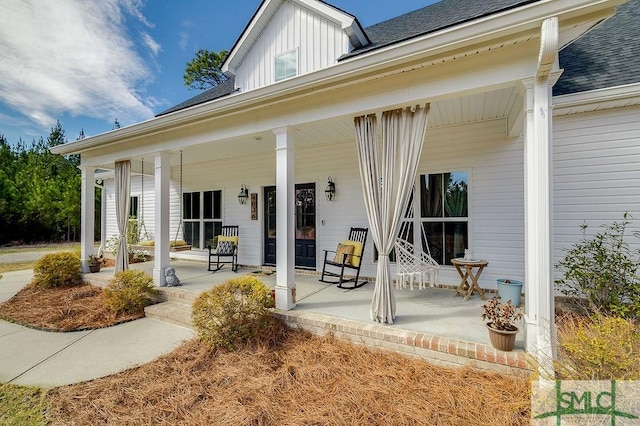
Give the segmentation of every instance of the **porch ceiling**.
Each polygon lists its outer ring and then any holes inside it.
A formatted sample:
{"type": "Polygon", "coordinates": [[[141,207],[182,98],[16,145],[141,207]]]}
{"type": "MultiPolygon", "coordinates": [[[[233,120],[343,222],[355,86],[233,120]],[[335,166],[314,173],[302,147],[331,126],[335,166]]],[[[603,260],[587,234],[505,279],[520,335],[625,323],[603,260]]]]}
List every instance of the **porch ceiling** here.
{"type": "MultiPolygon", "coordinates": [[[[522,107],[522,99],[515,87],[509,87],[492,91],[432,102],[428,128],[438,128],[497,119],[514,116],[522,107]]],[[[275,138],[272,132],[259,132],[236,138],[200,144],[186,149],[183,157],[185,163],[195,163],[228,158],[241,157],[245,152],[258,153],[271,153],[274,149],[275,138]]],[[[355,136],[353,116],[342,116],[336,118],[306,123],[295,128],[295,147],[303,147],[341,143],[354,140],[355,136]]],[[[171,164],[176,165],[180,158],[174,157],[171,164]]]]}
{"type": "MultiPolygon", "coordinates": [[[[522,108],[522,98],[515,87],[504,87],[496,90],[440,100],[432,103],[428,126],[430,128],[440,128],[484,121],[516,117],[522,108]]],[[[275,146],[275,136],[270,130],[259,132],[248,132],[241,136],[213,141],[205,141],[183,148],[183,164],[194,164],[224,159],[240,158],[247,153],[258,154],[272,154],[275,146]]],[[[352,114],[329,119],[310,122],[296,126],[294,132],[295,146],[299,148],[348,142],[355,140],[355,133],[352,114]]],[[[152,152],[145,160],[145,174],[153,174],[152,152]]],[[[180,156],[176,151],[170,160],[173,167],[180,166],[180,156]]],[[[141,157],[132,157],[134,173],[139,171],[141,157]]],[[[105,164],[103,168],[111,170],[113,165],[105,164]]]]}

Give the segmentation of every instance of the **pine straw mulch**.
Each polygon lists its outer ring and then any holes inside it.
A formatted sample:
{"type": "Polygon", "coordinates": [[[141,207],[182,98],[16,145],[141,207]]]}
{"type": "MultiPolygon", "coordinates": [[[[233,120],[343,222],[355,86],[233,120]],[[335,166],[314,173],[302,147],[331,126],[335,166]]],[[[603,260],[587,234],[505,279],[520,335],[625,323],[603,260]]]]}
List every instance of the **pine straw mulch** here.
{"type": "Polygon", "coordinates": [[[102,328],[144,317],[144,312],[135,312],[120,314],[106,308],[103,299],[102,288],[87,284],[75,287],[46,289],[42,289],[29,284],[8,301],[0,304],[0,318],[26,326],[49,331],[59,331],[64,332],[102,328]]]}
{"type": "Polygon", "coordinates": [[[480,372],[468,368],[454,369],[433,366],[422,360],[414,359],[395,353],[374,351],[329,337],[317,337],[300,330],[288,330],[279,325],[277,332],[271,333],[271,344],[255,342],[233,352],[213,350],[195,339],[151,363],[115,375],[85,383],[57,388],[50,392],[52,407],[48,415],[54,425],[109,424],[206,425],[463,425],[524,425],[530,423],[530,383],[528,378],[480,372]]]}

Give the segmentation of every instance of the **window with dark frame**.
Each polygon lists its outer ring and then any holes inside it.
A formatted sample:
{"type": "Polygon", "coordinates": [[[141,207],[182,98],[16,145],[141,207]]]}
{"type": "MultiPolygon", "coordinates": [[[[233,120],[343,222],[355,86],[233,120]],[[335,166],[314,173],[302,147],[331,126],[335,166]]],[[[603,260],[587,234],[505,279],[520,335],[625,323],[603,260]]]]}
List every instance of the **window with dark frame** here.
{"type": "Polygon", "coordinates": [[[183,211],[184,237],[185,241],[195,249],[203,249],[210,245],[215,246],[215,236],[221,234],[222,220],[222,190],[195,192],[189,192],[183,193],[183,211]]]}
{"type": "Polygon", "coordinates": [[[424,228],[432,257],[442,265],[451,265],[451,259],[464,256],[464,249],[468,247],[468,175],[466,171],[454,171],[454,172],[420,175],[420,208],[421,224],[424,228]]]}

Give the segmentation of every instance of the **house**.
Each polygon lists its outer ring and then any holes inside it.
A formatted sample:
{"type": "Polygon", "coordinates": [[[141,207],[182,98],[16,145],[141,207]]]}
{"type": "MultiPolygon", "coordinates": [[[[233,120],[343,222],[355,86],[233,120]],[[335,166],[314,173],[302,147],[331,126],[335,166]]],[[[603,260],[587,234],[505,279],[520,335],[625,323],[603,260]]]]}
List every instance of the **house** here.
{"type": "MultiPolygon", "coordinates": [[[[130,195],[146,230],[155,241],[154,280],[161,286],[169,259],[168,242],[178,236],[192,244],[192,257],[203,251],[223,224],[240,225],[239,260],[243,265],[277,265],[277,308],[293,309],[292,287],[295,268],[321,269],[323,250],[335,248],[353,226],[370,227],[365,200],[372,187],[362,184],[355,118],[410,107],[429,108],[426,134],[416,166],[412,223],[413,241],[421,241],[420,230],[425,229],[431,252],[441,265],[439,283],[454,285],[460,280],[450,262],[468,247],[475,257],[490,261],[479,284],[493,289],[497,278],[509,277],[526,282],[526,351],[552,355],[553,305],[553,264],[579,235],[579,227],[585,221],[597,225],[621,218],[624,210],[640,218],[639,194],[640,118],[638,0],[503,0],[482,1],[447,0],[363,29],[356,17],[319,0],[264,0],[231,50],[223,68],[230,80],[166,111],[151,120],[53,148],[57,154],[81,154],[83,185],[83,260],[93,251],[94,180],[103,179],[106,192],[106,235],[118,234],[116,215],[127,216],[123,207],[130,195]],[[445,205],[447,189],[459,192],[457,206],[445,205]],[[237,202],[241,187],[252,195],[249,205],[237,202]],[[336,186],[332,201],[322,194],[330,181],[336,186]]],[[[366,245],[361,274],[376,277],[379,255],[373,244],[366,245]]]]}

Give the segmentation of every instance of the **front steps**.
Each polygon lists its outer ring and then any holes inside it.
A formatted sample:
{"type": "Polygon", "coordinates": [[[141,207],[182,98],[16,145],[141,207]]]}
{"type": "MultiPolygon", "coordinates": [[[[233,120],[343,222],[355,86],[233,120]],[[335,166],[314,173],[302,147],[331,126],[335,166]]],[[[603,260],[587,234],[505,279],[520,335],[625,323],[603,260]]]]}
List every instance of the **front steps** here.
{"type": "Polygon", "coordinates": [[[198,293],[181,289],[177,287],[160,287],[156,300],[159,303],[145,307],[145,317],[154,318],[158,320],[167,322],[184,327],[194,329],[191,319],[192,305],[198,293]]]}
{"type": "MultiPolygon", "coordinates": [[[[155,300],[156,304],[145,307],[145,316],[149,318],[153,318],[187,328],[193,329],[191,318],[191,307],[198,293],[177,287],[160,287],[155,300]]],[[[106,274],[90,274],[84,274],[83,280],[90,284],[105,288],[114,276],[106,274]]]]}

